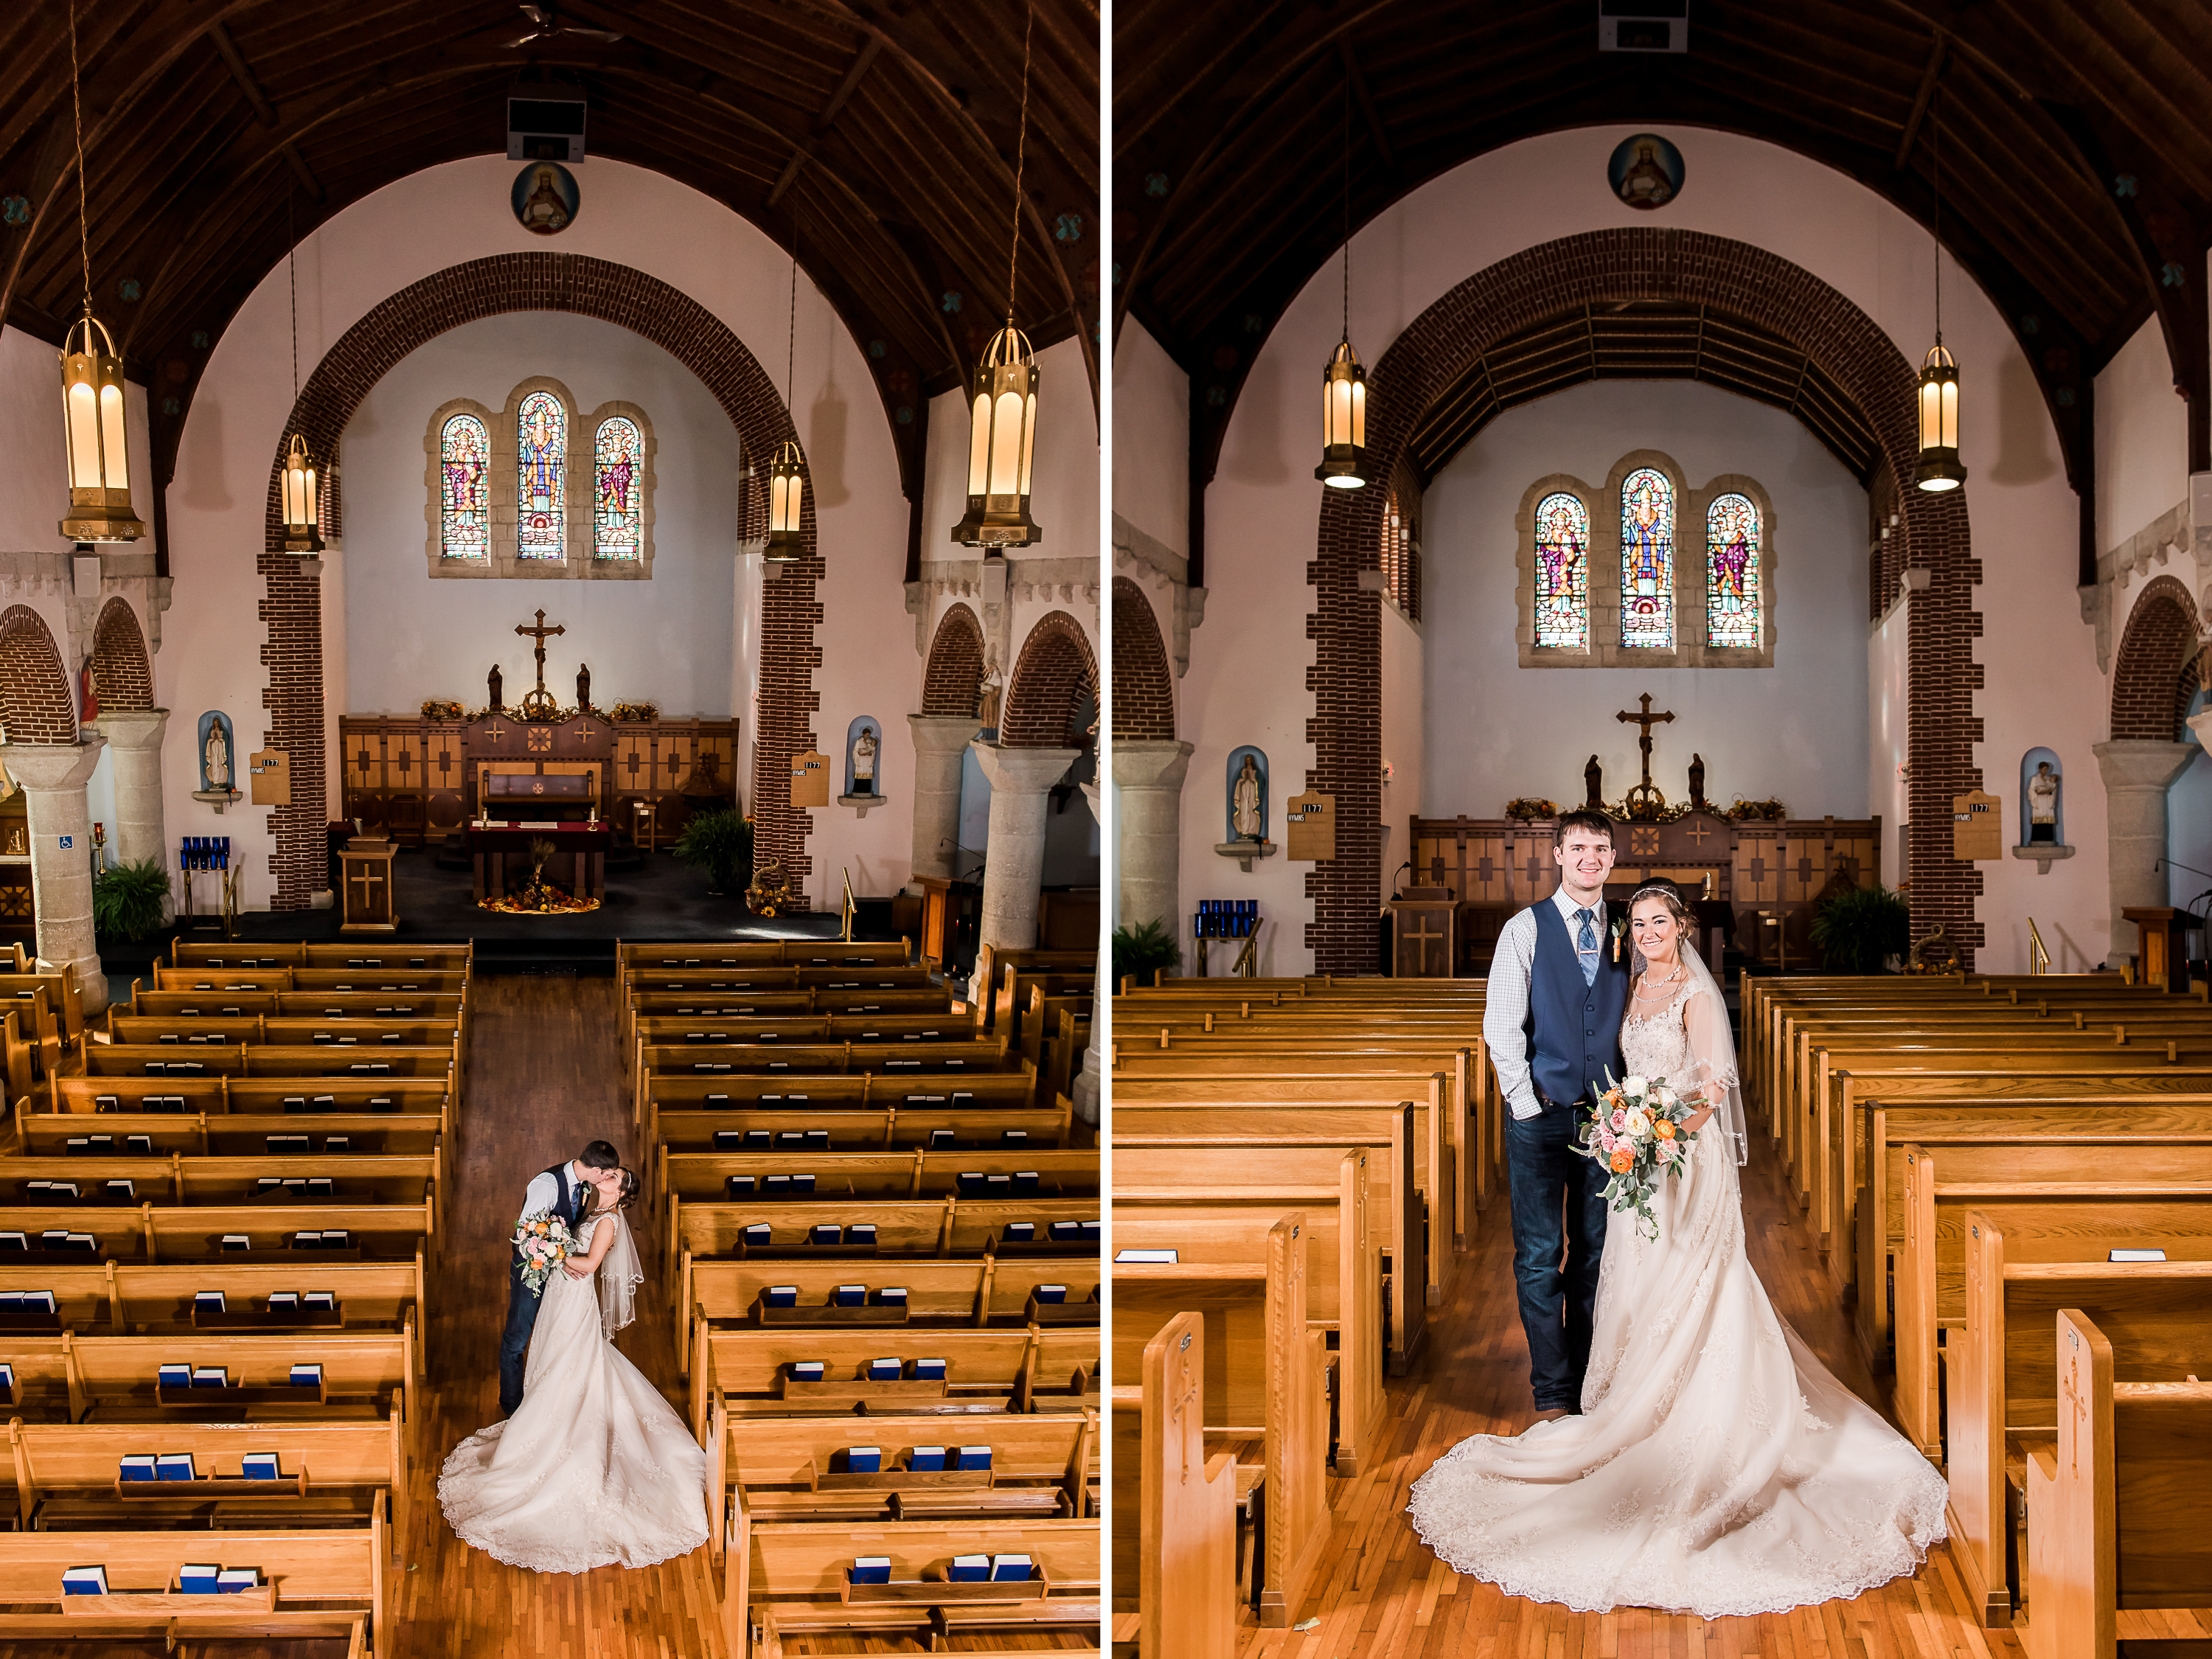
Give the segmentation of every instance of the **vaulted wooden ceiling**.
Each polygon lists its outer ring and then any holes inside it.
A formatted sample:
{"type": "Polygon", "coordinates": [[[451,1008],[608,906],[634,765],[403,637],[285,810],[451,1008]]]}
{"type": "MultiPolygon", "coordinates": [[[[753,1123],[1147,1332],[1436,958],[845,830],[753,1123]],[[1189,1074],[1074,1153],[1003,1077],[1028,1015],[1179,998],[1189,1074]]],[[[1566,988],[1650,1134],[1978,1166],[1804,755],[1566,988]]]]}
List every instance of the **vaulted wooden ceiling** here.
{"type": "MultiPolygon", "coordinates": [[[[516,45],[533,27],[514,0],[77,0],[94,299],[137,376],[152,384],[157,469],[167,478],[189,398],[211,346],[245,297],[301,235],[370,192],[429,165],[505,150],[505,95],[520,78],[568,82],[589,95],[589,152],[653,168],[704,191],[791,247],[866,350],[914,488],[923,428],[919,398],[957,385],[1006,311],[1025,10],[1019,0],[566,0],[553,21],[620,34],[611,43],[569,33],[516,45]]],[[[1039,347],[1073,336],[1097,371],[1099,15],[1093,0],[1036,0],[1017,317],[1039,347]]],[[[65,0],[28,0],[0,10],[0,319],[55,341],[83,302],[65,0]]]]}
{"type": "Polygon", "coordinates": [[[1500,146],[1550,131],[1600,124],[1716,128],[1768,140],[1840,169],[1927,224],[1934,212],[1931,100],[1941,112],[1942,240],[2005,311],[2041,384],[2077,488],[2087,486],[2091,377],[2151,313],[2159,316],[2190,411],[2191,467],[2210,465],[2204,256],[2212,223],[2212,4],[2183,0],[1690,0],[1686,54],[1600,52],[1592,0],[1247,0],[1235,6],[1176,0],[1115,0],[1115,319],[1134,313],[1192,376],[1194,480],[1210,479],[1228,416],[1258,349],[1291,299],[1342,246],[1348,106],[1351,224],[1356,228],[1429,179],[1500,146]]]}

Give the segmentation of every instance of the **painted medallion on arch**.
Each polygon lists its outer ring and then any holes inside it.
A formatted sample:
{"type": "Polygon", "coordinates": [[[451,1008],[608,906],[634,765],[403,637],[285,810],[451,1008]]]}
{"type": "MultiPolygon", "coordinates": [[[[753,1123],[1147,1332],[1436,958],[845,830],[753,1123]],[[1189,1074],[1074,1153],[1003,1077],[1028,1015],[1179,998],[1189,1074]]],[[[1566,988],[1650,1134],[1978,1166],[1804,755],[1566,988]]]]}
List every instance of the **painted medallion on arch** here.
{"type": "Polygon", "coordinates": [[[1580,498],[1564,490],[1545,496],[1535,507],[1535,643],[1540,647],[1584,651],[1589,644],[1589,514],[1580,498]]]}
{"type": "Polygon", "coordinates": [[[489,556],[489,434],[483,422],[472,414],[457,413],[446,421],[441,433],[441,550],[444,557],[482,561],[489,556]]]}
{"type": "Polygon", "coordinates": [[[1665,473],[1645,466],[1630,472],[1620,483],[1621,590],[1621,642],[1624,646],[1668,650],[1674,646],[1674,489],[1665,473]]]}
{"type": "Polygon", "coordinates": [[[1715,498],[1706,514],[1706,594],[1708,642],[1711,646],[1755,649],[1761,644],[1761,612],[1759,584],[1762,528],[1758,507],[1746,495],[1731,491],[1715,498]]]}

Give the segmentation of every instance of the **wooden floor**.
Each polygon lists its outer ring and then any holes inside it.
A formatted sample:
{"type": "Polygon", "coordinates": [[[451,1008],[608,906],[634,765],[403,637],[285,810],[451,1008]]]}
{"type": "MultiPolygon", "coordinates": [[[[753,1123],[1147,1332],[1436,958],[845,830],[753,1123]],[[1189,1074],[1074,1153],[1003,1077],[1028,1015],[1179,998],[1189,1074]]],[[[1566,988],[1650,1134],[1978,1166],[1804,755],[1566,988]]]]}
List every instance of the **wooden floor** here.
{"type": "MultiPolygon", "coordinates": [[[[1847,1601],[1765,1617],[1711,1621],[1633,1610],[1600,1615],[1509,1596],[1491,1584],[1455,1574],[1423,1547],[1403,1515],[1411,1483],[1443,1452],[1471,1433],[1520,1431],[1531,1421],[1527,1357],[1511,1279],[1510,1224],[1501,1200],[1484,1215],[1474,1250],[1461,1260],[1445,1307],[1431,1311],[1426,1351],[1408,1376],[1389,1382],[1386,1398],[1396,1427],[1374,1468],[1352,1480],[1329,1479],[1334,1534],[1324,1557],[1336,1565],[1297,1619],[1317,1621],[1310,1631],[1261,1629],[1248,1621],[1240,1648],[1245,1659],[1861,1659],[2020,1656],[2024,1650],[2009,1632],[1984,1632],[1967,1615],[1960,1572],[1945,1546],[1916,1575],[1847,1601]]],[[[1887,1413],[1888,1401],[1863,1364],[1817,1250],[1756,1147],[1744,1177],[1749,1253],[1777,1308],[1847,1385],[1887,1413]]]]}

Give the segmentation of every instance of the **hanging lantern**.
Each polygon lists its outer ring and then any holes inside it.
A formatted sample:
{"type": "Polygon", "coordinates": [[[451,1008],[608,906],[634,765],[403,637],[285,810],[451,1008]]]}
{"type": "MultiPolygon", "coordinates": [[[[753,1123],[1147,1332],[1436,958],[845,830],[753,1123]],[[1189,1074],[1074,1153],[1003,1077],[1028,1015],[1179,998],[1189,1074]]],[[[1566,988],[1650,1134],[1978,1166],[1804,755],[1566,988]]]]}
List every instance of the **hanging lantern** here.
{"type": "Polygon", "coordinates": [[[145,526],[132,514],[125,425],[125,392],[123,369],[108,331],[88,310],[69,333],[61,355],[70,498],[70,514],[58,525],[62,535],[76,542],[131,542],[145,535],[145,526]]]}
{"type": "Polygon", "coordinates": [[[775,451],[769,471],[769,520],[765,558],[782,562],[799,559],[803,554],[802,520],[806,477],[803,452],[794,440],[786,440],[775,451]]]}
{"type": "Polygon", "coordinates": [[[1346,336],[1340,343],[1324,371],[1324,456],[1314,475],[1333,489],[1358,489],[1368,483],[1364,447],[1365,388],[1363,368],[1346,336]]]}
{"type": "Polygon", "coordinates": [[[1024,547],[1041,542],[1043,533],[1029,514],[1039,372],[1027,338],[1014,326],[1010,317],[1006,326],[995,336],[977,367],[971,386],[971,434],[967,514],[951,533],[955,543],[989,550],[1024,547]]]}
{"type": "Polygon", "coordinates": [[[1925,357],[1918,381],[1919,435],[1915,480],[1917,489],[1932,493],[1955,489],[1963,483],[1967,475],[1959,459],[1959,380],[1955,361],[1939,339],[1925,357]]]}
{"type": "Polygon", "coordinates": [[[287,445],[283,466],[282,492],[284,521],[284,550],[289,554],[309,556],[325,550],[319,532],[321,478],[319,470],[301,434],[295,433],[287,445]]]}

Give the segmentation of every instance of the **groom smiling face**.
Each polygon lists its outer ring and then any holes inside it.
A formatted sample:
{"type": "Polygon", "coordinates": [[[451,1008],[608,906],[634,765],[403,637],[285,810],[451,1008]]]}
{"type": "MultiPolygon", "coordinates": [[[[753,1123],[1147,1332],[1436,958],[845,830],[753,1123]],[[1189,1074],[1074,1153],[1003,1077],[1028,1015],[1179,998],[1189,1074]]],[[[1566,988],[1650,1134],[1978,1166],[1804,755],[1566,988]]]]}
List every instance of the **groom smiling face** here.
{"type": "Polygon", "coordinates": [[[1561,871],[1562,882],[1571,897],[1579,905],[1595,905],[1601,899],[1607,876],[1613,866],[1615,854],[1610,835],[1602,830],[1571,824],[1562,832],[1553,854],[1561,871]]]}

